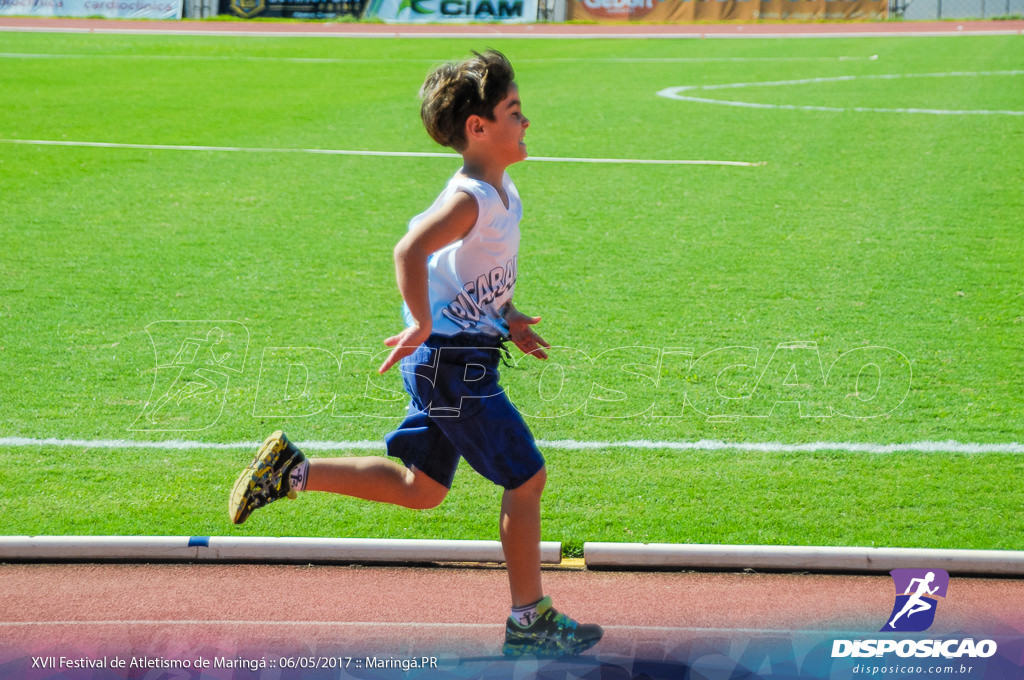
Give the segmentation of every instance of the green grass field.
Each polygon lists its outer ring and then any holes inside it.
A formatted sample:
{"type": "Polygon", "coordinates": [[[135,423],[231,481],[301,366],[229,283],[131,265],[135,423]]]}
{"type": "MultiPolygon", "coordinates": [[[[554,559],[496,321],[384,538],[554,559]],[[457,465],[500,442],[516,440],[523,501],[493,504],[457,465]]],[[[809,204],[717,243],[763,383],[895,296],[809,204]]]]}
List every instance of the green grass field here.
{"type": "Polygon", "coordinates": [[[550,448],[543,535],[577,553],[584,540],[1024,549],[1024,458],[1019,453],[703,450],[626,446],[624,442],[847,443],[874,445],[951,441],[990,444],[1024,443],[1024,114],[1024,58],[1021,37],[746,40],[459,40],[182,37],[0,33],[0,382],[0,534],[178,534],[497,538],[497,490],[466,469],[443,506],[423,513],[313,495],[260,512],[239,529],[227,521],[227,491],[251,452],[240,448],[179,450],[14,444],[10,438],[254,443],[279,426],[302,441],[378,441],[402,414],[398,375],[373,376],[386,337],[401,328],[390,253],[410,217],[427,206],[459,164],[453,158],[334,155],[269,151],[301,149],[438,152],[419,124],[416,91],[430,64],[486,47],[502,49],[516,63],[532,155],[562,158],[731,160],[753,166],[596,164],[529,161],[511,169],[525,204],[517,306],[543,317],[541,331],[558,349],[548,366],[525,357],[502,375],[541,440],[599,445],[550,448]],[[232,353],[211,394],[154,406],[173,387],[179,348],[221,326],[232,353]],[[242,151],[41,145],[11,140],[237,148],[242,151]],[[759,106],[672,100],[657,91],[698,85],[686,95],[759,106]],[[893,111],[912,108],[975,113],[945,114],[893,111]]]}

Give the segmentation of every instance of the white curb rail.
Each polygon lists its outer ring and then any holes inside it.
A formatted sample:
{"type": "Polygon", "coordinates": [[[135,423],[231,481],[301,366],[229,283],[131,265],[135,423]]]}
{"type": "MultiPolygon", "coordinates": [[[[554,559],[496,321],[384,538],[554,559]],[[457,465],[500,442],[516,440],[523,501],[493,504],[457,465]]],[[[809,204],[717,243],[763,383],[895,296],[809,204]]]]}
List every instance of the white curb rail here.
{"type": "MultiPolygon", "coordinates": [[[[151,536],[0,536],[0,561],[177,561],[222,562],[251,561],[285,563],[343,563],[347,562],[408,563],[459,562],[499,563],[505,560],[500,542],[481,540],[364,539],[350,538],[227,537],[207,536],[176,537],[151,536]]],[[[558,542],[542,542],[541,558],[543,564],[560,564],[563,546],[558,542]]]]}
{"type": "Polygon", "coordinates": [[[694,544],[653,544],[588,542],[584,544],[584,560],[587,568],[622,569],[671,569],[829,571],[856,573],[886,573],[895,568],[940,568],[953,573],[1001,576],[1024,576],[1024,551],[841,547],[754,546],[694,544]]]}
{"type": "MultiPolygon", "coordinates": [[[[264,537],[173,536],[0,536],[0,562],[25,561],[87,562],[92,561],[183,562],[256,562],[301,564],[316,563],[503,563],[504,555],[499,541],[455,540],[264,537]]],[[[1016,577],[1024,576],[1024,551],[890,548],[618,543],[588,542],[584,544],[584,564],[588,569],[651,570],[695,569],[718,570],[830,571],[847,573],[884,574],[896,568],[941,568],[951,573],[1016,577]]],[[[544,565],[559,565],[563,559],[561,542],[542,542],[541,558],[544,565]]]]}

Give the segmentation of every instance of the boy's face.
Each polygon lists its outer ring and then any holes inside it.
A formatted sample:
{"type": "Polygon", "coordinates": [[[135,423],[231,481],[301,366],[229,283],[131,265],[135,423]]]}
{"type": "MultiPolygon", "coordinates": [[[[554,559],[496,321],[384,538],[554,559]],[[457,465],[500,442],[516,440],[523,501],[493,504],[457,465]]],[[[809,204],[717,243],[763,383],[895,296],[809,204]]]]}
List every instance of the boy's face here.
{"type": "Polygon", "coordinates": [[[526,130],[529,126],[529,120],[522,114],[522,107],[517,86],[513,83],[510,87],[507,96],[494,107],[494,122],[488,121],[489,136],[493,146],[491,150],[509,164],[525,160],[528,154],[524,138],[526,130]]]}

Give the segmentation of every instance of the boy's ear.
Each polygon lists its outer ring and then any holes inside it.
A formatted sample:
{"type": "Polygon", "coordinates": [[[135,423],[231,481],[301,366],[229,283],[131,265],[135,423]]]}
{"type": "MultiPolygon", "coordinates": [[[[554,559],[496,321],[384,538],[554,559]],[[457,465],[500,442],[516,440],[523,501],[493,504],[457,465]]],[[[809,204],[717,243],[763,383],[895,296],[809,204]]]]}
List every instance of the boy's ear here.
{"type": "Polygon", "coordinates": [[[485,134],[484,119],[478,115],[471,115],[467,118],[465,131],[467,140],[480,138],[485,134]]]}

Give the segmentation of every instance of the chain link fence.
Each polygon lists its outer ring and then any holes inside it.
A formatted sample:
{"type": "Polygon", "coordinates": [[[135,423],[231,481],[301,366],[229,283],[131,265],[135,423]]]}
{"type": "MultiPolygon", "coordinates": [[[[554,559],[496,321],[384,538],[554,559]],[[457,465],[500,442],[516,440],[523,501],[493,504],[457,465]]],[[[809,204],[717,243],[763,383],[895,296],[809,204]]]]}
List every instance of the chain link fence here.
{"type": "Polygon", "coordinates": [[[1024,18],[1024,0],[890,0],[890,17],[909,20],[979,19],[1008,18],[1024,18]]]}

